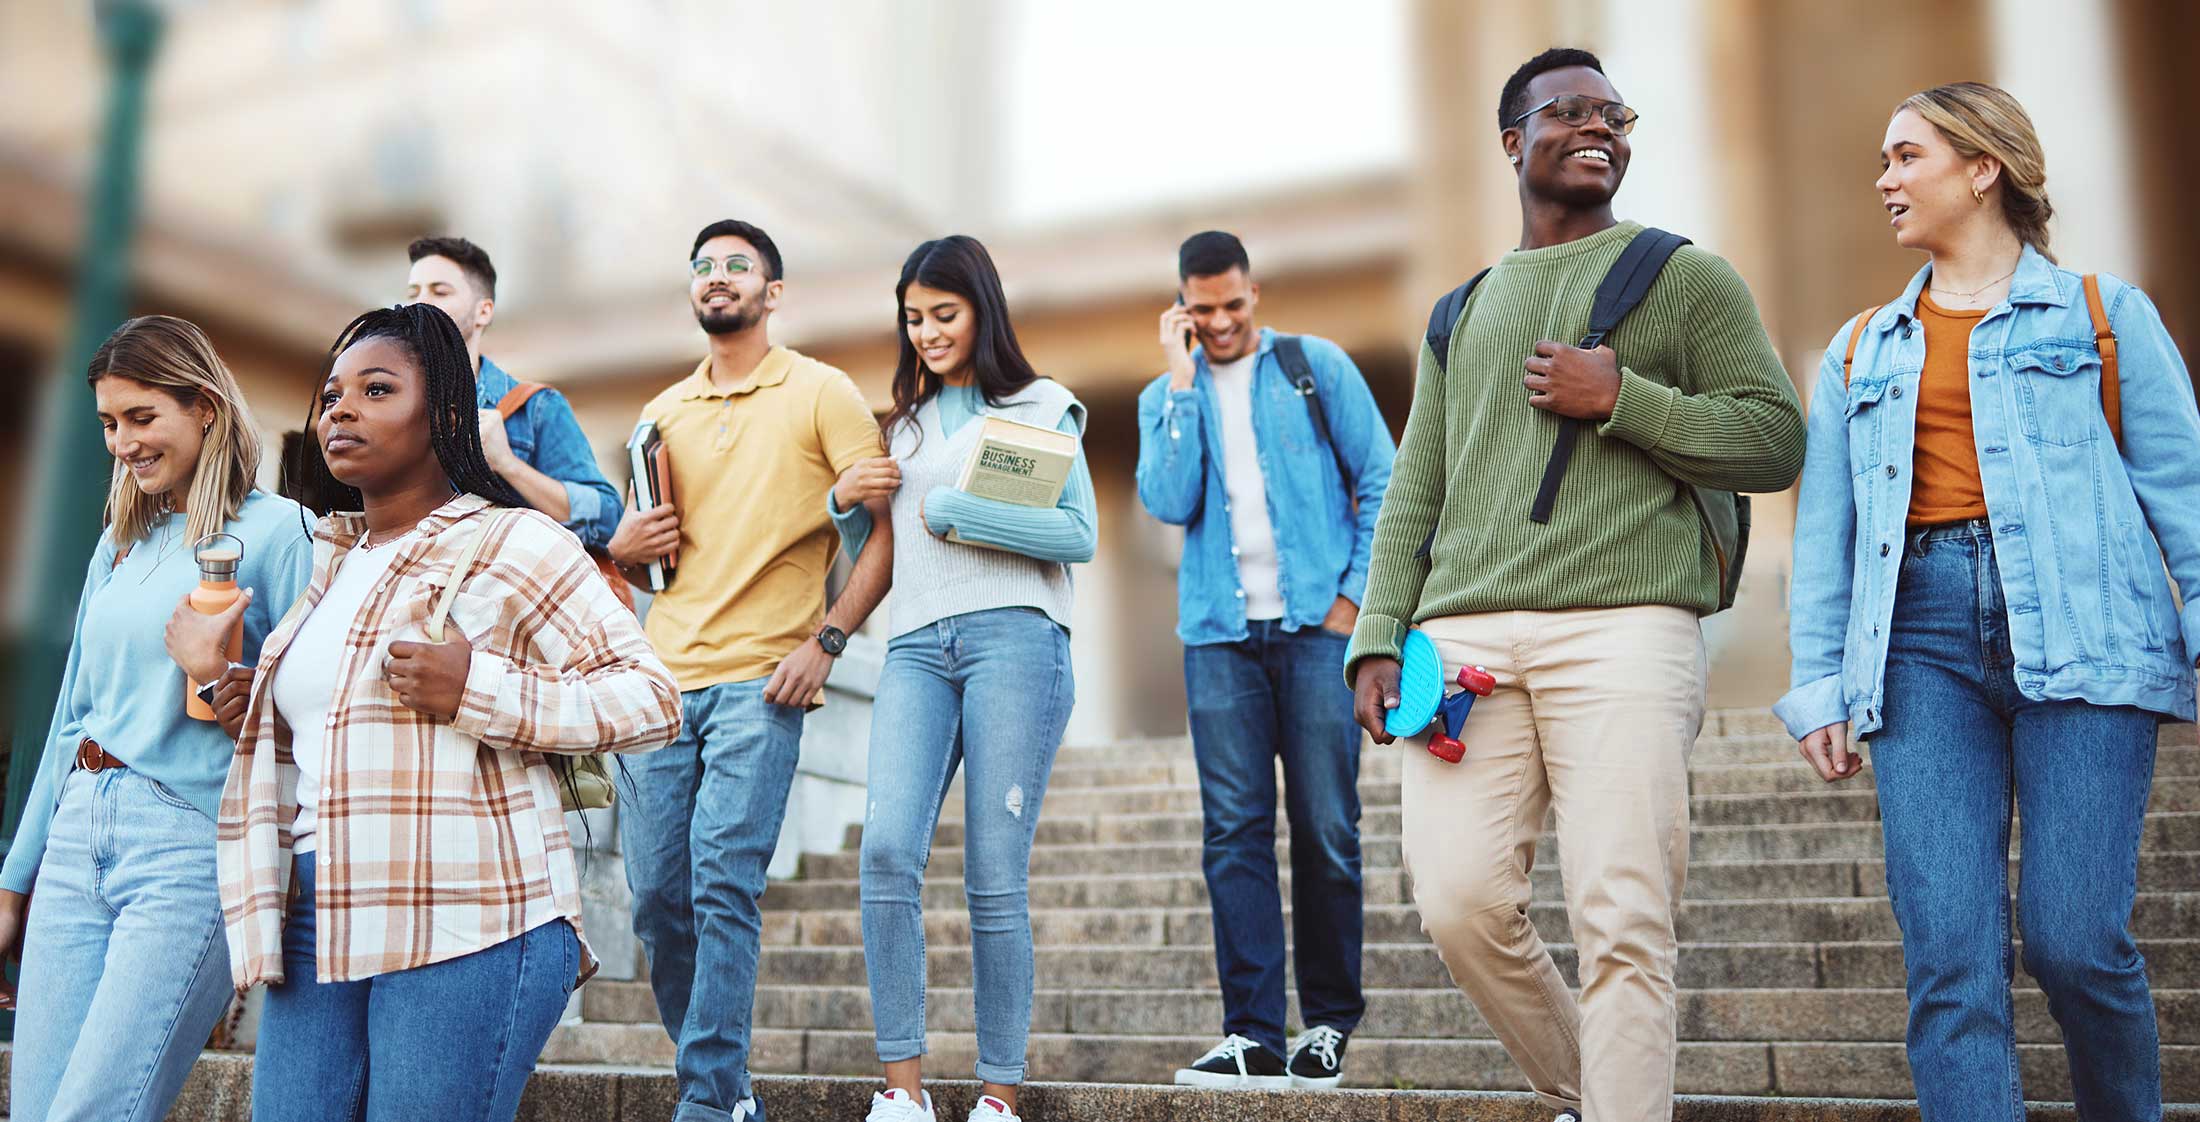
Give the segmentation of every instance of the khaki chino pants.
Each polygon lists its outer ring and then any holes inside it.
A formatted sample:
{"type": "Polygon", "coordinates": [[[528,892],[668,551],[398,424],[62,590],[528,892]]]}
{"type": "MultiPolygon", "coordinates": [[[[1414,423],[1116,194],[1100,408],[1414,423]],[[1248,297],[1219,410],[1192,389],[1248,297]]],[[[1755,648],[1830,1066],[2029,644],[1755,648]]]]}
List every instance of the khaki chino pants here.
{"type": "Polygon", "coordinates": [[[1500,612],[1437,618],[1423,623],[1452,676],[1461,665],[1481,665],[1497,678],[1496,691],[1476,703],[1460,735],[1466,756],[1450,765],[1423,751],[1424,736],[1403,745],[1402,846],[1416,906],[1449,971],[1546,1104],[1580,1110],[1590,1122],[1661,1122],[1671,1117],[1677,1027],[1675,914],[1683,892],[1689,840],[1687,759],[1704,718],[1706,655],[1697,617],[1683,608],[1643,606],[1608,609],[1500,612]],[[1583,989],[1577,1001],[1529,919],[1530,873],[1547,810],[1555,812],[1560,868],[1583,989]]]}

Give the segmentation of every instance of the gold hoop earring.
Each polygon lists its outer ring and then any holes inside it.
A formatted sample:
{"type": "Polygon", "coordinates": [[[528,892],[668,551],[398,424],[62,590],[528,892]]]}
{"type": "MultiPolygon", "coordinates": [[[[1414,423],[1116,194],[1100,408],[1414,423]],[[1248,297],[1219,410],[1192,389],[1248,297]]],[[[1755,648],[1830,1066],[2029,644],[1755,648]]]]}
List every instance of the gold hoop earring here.
{"type": "Polygon", "coordinates": [[[1975,202],[1980,205],[1984,204],[1983,192],[1974,184],[1973,190],[1975,202]]]}

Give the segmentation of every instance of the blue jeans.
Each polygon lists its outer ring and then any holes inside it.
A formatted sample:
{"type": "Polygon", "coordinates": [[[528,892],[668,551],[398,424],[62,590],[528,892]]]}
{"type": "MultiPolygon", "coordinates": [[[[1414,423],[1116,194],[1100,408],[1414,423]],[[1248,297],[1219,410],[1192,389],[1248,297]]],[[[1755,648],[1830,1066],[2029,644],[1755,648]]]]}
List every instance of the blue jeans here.
{"type": "Polygon", "coordinates": [[[231,985],[218,889],[214,822],[166,787],[130,769],[73,773],[66,778],[33,891],[25,929],[13,1060],[10,1117],[20,1122],[151,1122],[163,1118],[230,999],[231,985]]]}
{"type": "Polygon", "coordinates": [[[2014,682],[2007,605],[1986,524],[1975,521],[1911,532],[1906,539],[1891,623],[1883,727],[1869,742],[1884,831],[1890,897],[1902,934],[1910,1009],[1908,1055],[1922,1111],[1935,1122],[2024,1118],[2015,1042],[2007,858],[2014,800],[2022,819],[2020,896],[2017,905],[2025,969],[2043,988],[2064,1038],[2079,1113],[2084,1118],[2150,1120],[2162,1116],[2157,1023],[2142,959],[2130,931],[2141,833],[2154,766],[2158,719],[2137,709],[2027,700],[2014,682]]]}
{"type": "Polygon", "coordinates": [[[414,1122],[511,1122],[540,1053],[562,1015],[580,969],[580,942],[571,924],[556,920],[471,955],[354,981],[323,983],[316,980],[316,867],[310,851],[293,860],[294,891],[283,928],[284,983],[268,990],[253,1071],[253,1122],[414,1122]]]}
{"type": "Polygon", "coordinates": [[[879,1059],[888,1063],[924,1055],[926,966],[921,889],[940,808],[959,765],[965,768],[965,888],[970,920],[980,1080],[1009,1085],[1022,1083],[1033,1002],[1034,960],[1027,891],[1031,851],[1044,793],[1075,695],[1068,634],[1048,617],[1031,609],[1005,608],[952,616],[891,640],[878,683],[868,765],[869,801],[860,859],[863,932],[879,1059]]]}
{"type": "Polygon", "coordinates": [[[1291,843],[1293,931],[1298,988],[1303,1024],[1352,1032],[1366,1010],[1361,985],[1363,903],[1357,786],[1361,737],[1341,674],[1348,638],[1315,627],[1286,632],[1276,621],[1250,621],[1247,640],[1186,647],[1185,666],[1190,728],[1200,781],[1203,816],[1203,868],[1212,910],[1217,964],[1224,998],[1224,1032],[1247,1036],[1282,1054],[1286,1010],[1282,905],[1275,852],[1276,758],[1282,759],[1291,843]]]}
{"type": "Polygon", "coordinates": [[[804,710],[764,702],[765,678],[683,691],[680,738],[662,750],[623,758],[618,825],[637,933],[648,954],[650,979],[660,1016],[675,1045],[680,1102],[674,1122],[730,1122],[735,1106],[750,1096],[749,1040],[760,950],[760,899],[766,887],[766,870],[776,847],[797,762],[804,710]]]}

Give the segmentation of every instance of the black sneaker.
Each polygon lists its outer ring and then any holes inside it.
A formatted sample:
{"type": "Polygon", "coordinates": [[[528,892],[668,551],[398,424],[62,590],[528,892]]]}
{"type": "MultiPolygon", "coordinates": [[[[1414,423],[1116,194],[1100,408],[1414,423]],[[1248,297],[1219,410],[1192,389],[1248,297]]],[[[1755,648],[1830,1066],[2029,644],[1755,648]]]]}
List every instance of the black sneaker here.
{"type": "Polygon", "coordinates": [[[1291,1043],[1288,1070],[1292,1086],[1298,1089],[1328,1090],[1336,1088],[1341,1081],[1343,1057],[1349,1036],[1329,1026],[1316,1026],[1299,1035],[1291,1043]]]}
{"type": "Polygon", "coordinates": [[[1263,1045],[1242,1035],[1232,1034],[1188,1068],[1176,1070],[1174,1084],[1213,1089],[1249,1089],[1280,1090],[1289,1089],[1293,1082],[1282,1058],[1263,1045]]]}

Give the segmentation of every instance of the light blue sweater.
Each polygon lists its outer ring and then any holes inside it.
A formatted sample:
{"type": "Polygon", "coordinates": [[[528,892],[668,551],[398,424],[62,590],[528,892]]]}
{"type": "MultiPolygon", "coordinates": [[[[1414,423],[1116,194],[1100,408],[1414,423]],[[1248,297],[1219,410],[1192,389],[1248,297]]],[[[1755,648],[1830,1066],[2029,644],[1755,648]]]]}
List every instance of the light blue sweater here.
{"type": "MultiPolygon", "coordinates": [[[[1097,545],[1097,521],[1094,488],[1086,460],[1081,449],[1058,502],[1054,508],[1040,509],[978,497],[950,487],[935,487],[923,499],[924,520],[933,533],[943,535],[951,529],[964,539],[1005,548],[1040,560],[1068,563],[1089,562],[1097,545]]],[[[983,403],[976,385],[942,387],[937,401],[943,432],[931,435],[944,440],[980,413],[983,403]]],[[[846,554],[852,559],[859,556],[874,524],[867,508],[859,505],[850,511],[840,511],[828,491],[828,509],[841,536],[846,554]]],[[[1065,414],[1058,431],[1075,434],[1079,431],[1077,417],[1065,414]]]]}
{"type": "MultiPolygon", "coordinates": [[[[65,672],[33,788],[0,872],[0,888],[28,893],[36,877],[54,815],[81,740],[88,737],[141,774],[162,784],[214,819],[235,745],[217,724],[185,715],[185,675],[164,650],[164,627],[179,601],[198,583],[198,573],[180,513],[162,517],[117,565],[112,537],[103,534],[89,564],[65,672]]],[[[309,583],[313,550],[298,505],[288,500],[254,490],[225,530],[244,542],[237,584],[255,594],[243,617],[243,662],[256,662],[262,640],[309,583]]]]}

